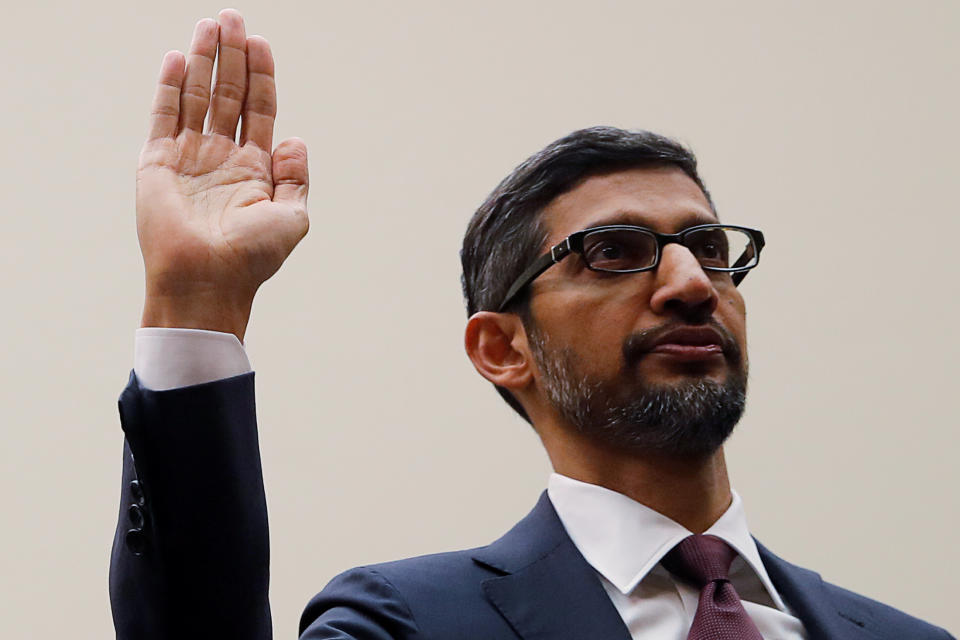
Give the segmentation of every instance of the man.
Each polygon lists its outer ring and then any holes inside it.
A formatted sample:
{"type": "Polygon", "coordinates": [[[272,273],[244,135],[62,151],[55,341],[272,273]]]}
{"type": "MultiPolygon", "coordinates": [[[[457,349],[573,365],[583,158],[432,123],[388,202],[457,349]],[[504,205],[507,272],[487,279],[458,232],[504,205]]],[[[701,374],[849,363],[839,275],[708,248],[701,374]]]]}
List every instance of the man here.
{"type": "MultiPolygon", "coordinates": [[[[655,134],[597,128],[572,133],[529,159],[502,182],[472,218],[462,251],[468,314],[465,348],[476,368],[537,431],[556,471],[534,511],[500,539],[487,547],[354,569],[334,579],[307,607],[300,624],[303,638],[751,638],[950,638],[947,632],[831,585],[775,556],[750,538],[741,501],[730,489],[721,446],[743,411],[747,371],[744,301],[736,286],[757,263],[765,240],[759,231],[720,223],[688,150],[655,134]]],[[[257,446],[252,377],[241,344],[256,288],[275,272],[306,231],[307,149],[297,140],[284,141],[270,154],[276,105],[272,56],[264,39],[247,37],[239,14],[229,10],[198,24],[187,61],[176,51],[165,56],[138,178],[138,229],[148,279],[134,372],[119,404],[127,441],[122,504],[111,569],[111,595],[118,638],[270,637],[266,512],[257,446]],[[217,82],[209,90],[218,49],[217,82]]]]}

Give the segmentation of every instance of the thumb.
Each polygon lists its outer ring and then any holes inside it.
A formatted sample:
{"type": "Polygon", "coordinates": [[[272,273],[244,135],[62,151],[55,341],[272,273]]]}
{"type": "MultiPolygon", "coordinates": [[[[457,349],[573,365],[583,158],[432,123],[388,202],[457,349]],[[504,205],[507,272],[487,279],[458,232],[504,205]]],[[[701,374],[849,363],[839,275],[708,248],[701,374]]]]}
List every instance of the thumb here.
{"type": "Polygon", "coordinates": [[[273,201],[285,203],[305,212],[309,183],[306,144],[300,138],[290,138],[281,142],[273,152],[272,161],[272,168],[274,187],[273,201]]]}

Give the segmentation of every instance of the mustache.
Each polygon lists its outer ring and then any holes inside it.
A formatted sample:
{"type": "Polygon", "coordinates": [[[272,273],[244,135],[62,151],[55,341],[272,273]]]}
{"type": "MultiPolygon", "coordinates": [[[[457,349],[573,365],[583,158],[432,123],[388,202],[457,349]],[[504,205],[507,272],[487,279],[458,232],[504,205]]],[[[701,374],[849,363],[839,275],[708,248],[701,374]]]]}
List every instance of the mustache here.
{"type": "Polygon", "coordinates": [[[657,345],[665,335],[677,330],[694,327],[709,327],[720,335],[722,352],[729,361],[739,364],[742,360],[742,350],[730,331],[714,320],[697,324],[671,323],[645,329],[633,333],[624,340],[622,350],[624,361],[630,367],[657,345]]]}

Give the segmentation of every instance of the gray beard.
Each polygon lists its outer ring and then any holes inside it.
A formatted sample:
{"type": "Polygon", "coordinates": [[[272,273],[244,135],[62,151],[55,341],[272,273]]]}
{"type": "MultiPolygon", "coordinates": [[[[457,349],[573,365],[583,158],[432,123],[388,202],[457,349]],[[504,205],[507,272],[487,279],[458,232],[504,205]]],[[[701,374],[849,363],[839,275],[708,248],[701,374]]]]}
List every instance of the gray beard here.
{"type": "Polygon", "coordinates": [[[731,371],[724,383],[698,379],[672,386],[653,386],[634,381],[627,373],[612,380],[593,379],[580,373],[579,358],[569,349],[551,349],[534,330],[530,336],[530,343],[541,372],[543,386],[549,400],[560,415],[580,432],[614,448],[684,457],[707,455],[714,452],[724,443],[743,414],[746,394],[746,373],[740,366],[731,371]]]}

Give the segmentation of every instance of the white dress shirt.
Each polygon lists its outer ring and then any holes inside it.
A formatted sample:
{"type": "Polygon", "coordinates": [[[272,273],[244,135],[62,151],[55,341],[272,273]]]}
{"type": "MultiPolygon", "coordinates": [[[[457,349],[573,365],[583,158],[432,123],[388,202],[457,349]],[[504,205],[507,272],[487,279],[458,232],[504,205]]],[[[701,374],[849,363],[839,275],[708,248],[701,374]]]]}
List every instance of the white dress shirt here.
{"type": "MultiPolygon", "coordinates": [[[[685,583],[676,581],[659,563],[664,555],[691,532],[679,524],[622,494],[553,473],[548,480],[548,495],[573,542],[598,575],[601,582],[634,639],[685,640],[698,605],[699,592],[685,583]]],[[[158,391],[200,384],[247,373],[252,370],[243,345],[233,334],[194,329],[144,328],[137,330],[134,354],[134,371],[142,387],[158,391]]],[[[740,497],[734,492],[731,506],[706,533],[721,537],[739,553],[730,570],[731,581],[765,640],[802,640],[806,638],[801,621],[791,615],[767,575],[748,529],[740,497]]]]}
{"type": "Polygon", "coordinates": [[[140,384],[145,388],[158,391],[195,385],[240,375],[252,370],[244,347],[234,334],[196,329],[162,328],[141,328],[136,331],[134,354],[134,371],[140,384]]]}
{"type": "MultiPolygon", "coordinates": [[[[686,640],[698,604],[699,591],[686,583],[676,580],[659,562],[678,543],[692,533],[681,525],[651,509],[619,493],[554,473],[548,481],[548,494],[568,534],[580,552],[597,573],[601,582],[634,639],[686,640]]],[[[800,640],[806,638],[802,623],[789,612],[769,578],[748,529],[740,497],[734,491],[731,506],[705,533],[720,537],[739,553],[731,565],[730,578],[746,610],[765,640],[800,640]]]]}

